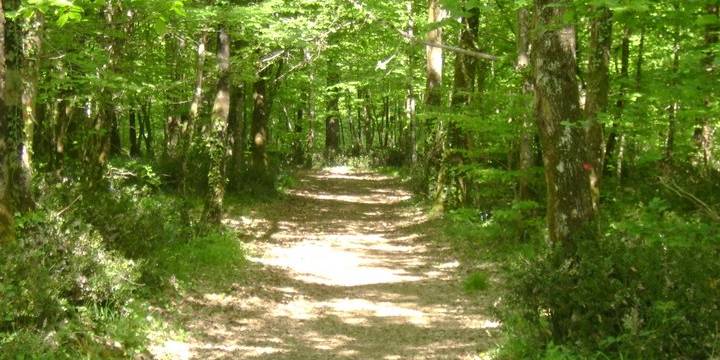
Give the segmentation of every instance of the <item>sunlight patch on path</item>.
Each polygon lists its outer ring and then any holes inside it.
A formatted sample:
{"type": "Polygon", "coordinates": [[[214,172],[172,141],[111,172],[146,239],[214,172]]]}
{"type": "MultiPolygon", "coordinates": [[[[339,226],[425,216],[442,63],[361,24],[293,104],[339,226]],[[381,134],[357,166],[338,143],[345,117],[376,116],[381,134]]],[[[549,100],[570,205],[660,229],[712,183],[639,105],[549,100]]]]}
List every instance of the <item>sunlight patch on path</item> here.
{"type": "Polygon", "coordinates": [[[168,354],[174,351],[179,354],[175,359],[377,359],[480,359],[479,354],[491,346],[500,324],[481,309],[470,306],[453,277],[460,263],[440,255],[427,244],[421,225],[429,219],[421,208],[409,204],[412,194],[401,187],[396,179],[378,174],[357,172],[347,167],[333,167],[318,173],[305,174],[300,178],[298,187],[287,191],[288,199],[263,211],[228,215],[223,222],[254,242],[247,245],[255,256],[249,258],[255,270],[249,284],[239,285],[228,291],[200,294],[186,298],[185,305],[191,307],[188,329],[192,335],[188,342],[166,344],[168,354]]]}

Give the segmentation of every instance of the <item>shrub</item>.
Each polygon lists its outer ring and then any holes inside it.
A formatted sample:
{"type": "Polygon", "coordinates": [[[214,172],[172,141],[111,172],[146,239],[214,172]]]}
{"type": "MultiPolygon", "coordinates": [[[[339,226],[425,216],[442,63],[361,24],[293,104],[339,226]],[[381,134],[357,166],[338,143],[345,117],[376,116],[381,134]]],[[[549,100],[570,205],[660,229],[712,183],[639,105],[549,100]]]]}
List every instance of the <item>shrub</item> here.
{"type": "Polygon", "coordinates": [[[512,279],[510,297],[505,309],[506,326],[514,339],[508,349],[510,358],[536,358],[553,344],[573,349],[586,357],[600,352],[612,354],[611,358],[696,359],[708,358],[718,351],[720,320],[720,265],[716,260],[719,254],[717,246],[672,246],[658,242],[630,242],[609,237],[597,242],[585,244],[579,248],[576,256],[570,259],[556,251],[549,250],[537,257],[517,262],[512,279]]]}
{"type": "Polygon", "coordinates": [[[18,223],[21,229],[17,243],[4,249],[0,257],[0,305],[0,330],[12,328],[21,325],[41,326],[60,318],[74,305],[102,304],[116,307],[125,303],[136,287],[139,275],[138,264],[106,248],[100,235],[90,227],[77,221],[68,222],[57,216],[48,215],[44,216],[33,213],[31,222],[23,218],[18,223]]]}

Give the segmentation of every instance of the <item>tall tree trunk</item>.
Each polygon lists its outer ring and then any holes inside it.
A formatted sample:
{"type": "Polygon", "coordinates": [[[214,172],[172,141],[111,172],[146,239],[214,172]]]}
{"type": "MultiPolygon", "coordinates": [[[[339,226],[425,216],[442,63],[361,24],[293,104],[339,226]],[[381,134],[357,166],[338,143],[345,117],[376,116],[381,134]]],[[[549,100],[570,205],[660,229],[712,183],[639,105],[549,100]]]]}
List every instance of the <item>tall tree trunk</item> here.
{"type": "MultiPolygon", "coordinates": [[[[518,21],[517,44],[518,57],[516,66],[522,77],[521,91],[522,95],[520,98],[522,102],[520,109],[528,108],[527,102],[533,90],[531,75],[529,71],[530,59],[530,11],[526,8],[522,8],[518,10],[518,21]]],[[[521,115],[521,130],[519,142],[519,165],[520,175],[518,181],[518,197],[521,201],[530,199],[529,182],[529,172],[533,164],[533,159],[532,146],[534,129],[531,122],[531,114],[524,112],[521,115]]]]}
{"type": "Polygon", "coordinates": [[[12,153],[8,138],[9,130],[5,94],[6,61],[5,58],[5,17],[3,5],[3,1],[0,0],[0,246],[14,242],[15,237],[13,212],[10,205],[9,188],[10,175],[9,170],[9,159],[12,153]]]}
{"type": "MultiPolygon", "coordinates": [[[[426,96],[425,103],[436,107],[442,103],[443,56],[443,50],[441,47],[428,45],[426,48],[426,71],[427,75],[426,92],[426,96]]],[[[444,11],[441,7],[439,0],[429,0],[428,7],[428,23],[433,24],[442,21],[444,17],[444,11]]],[[[437,27],[427,33],[427,42],[434,45],[442,45],[442,27],[437,27]]]]}
{"type": "MultiPolygon", "coordinates": [[[[680,104],[676,97],[668,107],[668,121],[664,152],[663,165],[667,168],[672,166],[674,149],[677,115],[680,104]]],[[[673,50],[671,72],[672,71],[670,88],[673,90],[673,95],[674,97],[677,90],[678,82],[680,43],[680,26],[676,24],[673,34],[673,50]]],[[[679,4],[676,0],[673,7],[679,12],[679,4]]]]}
{"type": "MultiPolygon", "coordinates": [[[[706,115],[701,118],[694,131],[694,136],[703,161],[702,168],[702,172],[706,177],[710,176],[714,168],[714,162],[713,149],[716,129],[708,115],[706,115]]],[[[716,74],[715,58],[716,58],[714,47],[718,40],[718,31],[720,28],[717,23],[713,23],[705,26],[705,40],[706,54],[702,61],[702,69],[710,77],[714,78],[716,74]]],[[[706,6],[706,12],[709,17],[714,17],[717,22],[720,5],[716,2],[706,6]]],[[[706,110],[710,111],[712,99],[714,98],[714,93],[711,89],[704,99],[706,110]]]]}
{"type": "Polygon", "coordinates": [[[181,100],[177,93],[176,84],[181,82],[179,53],[182,46],[182,41],[166,34],[165,39],[165,54],[170,80],[172,87],[166,92],[167,96],[165,108],[164,136],[162,157],[164,161],[170,164],[175,163],[178,159],[181,142],[181,117],[179,109],[179,104],[181,100]]]}
{"type": "Polygon", "coordinates": [[[230,75],[230,37],[224,25],[219,28],[217,57],[218,67],[218,78],[217,91],[212,112],[209,132],[206,136],[206,144],[210,157],[210,167],[208,175],[208,192],[203,213],[206,221],[215,224],[220,224],[222,217],[223,205],[226,183],[226,135],[230,105],[229,81],[230,75]]]}
{"type": "Polygon", "coordinates": [[[184,142],[182,151],[186,151],[194,137],[194,132],[198,118],[202,102],[204,75],[204,71],[206,56],[206,50],[208,38],[208,35],[204,30],[199,37],[197,48],[197,56],[195,74],[196,74],[189,114],[187,122],[182,127],[182,141],[184,142]]]}
{"type": "Polygon", "coordinates": [[[591,23],[589,52],[587,98],[586,96],[585,110],[588,126],[586,130],[587,156],[587,162],[590,166],[589,172],[590,184],[593,196],[593,205],[597,211],[599,201],[601,181],[604,157],[604,143],[603,126],[598,117],[602,113],[607,110],[610,84],[609,73],[610,55],[612,40],[612,13],[607,7],[602,6],[595,9],[595,13],[591,23]]]}
{"type": "MultiPolygon", "coordinates": [[[[406,50],[407,54],[406,77],[405,117],[408,128],[407,145],[407,151],[408,159],[411,164],[416,164],[418,159],[417,136],[417,127],[416,110],[417,100],[414,87],[415,79],[414,80],[415,54],[413,44],[408,44],[406,50]]],[[[406,32],[409,36],[414,36],[414,30],[415,26],[413,12],[413,4],[414,0],[410,0],[406,2],[406,8],[408,19],[407,21],[406,32]]]]}
{"type": "Polygon", "coordinates": [[[245,105],[245,87],[243,83],[232,86],[231,95],[230,123],[231,141],[231,163],[229,169],[229,177],[232,188],[236,190],[240,188],[240,181],[245,170],[246,128],[245,105]]]}
{"type": "Polygon", "coordinates": [[[293,130],[294,132],[292,147],[293,148],[292,152],[293,164],[297,165],[301,165],[305,163],[305,151],[303,147],[303,142],[302,140],[304,128],[304,109],[308,106],[301,103],[296,111],[296,119],[293,130]]]}
{"type": "Polygon", "coordinates": [[[575,26],[565,24],[564,18],[567,7],[572,5],[570,0],[535,0],[538,33],[533,43],[535,75],[535,109],[542,147],[547,189],[547,221],[551,241],[569,254],[574,253],[579,243],[596,239],[597,231],[595,224],[596,213],[593,205],[588,173],[589,164],[585,163],[584,132],[582,128],[582,112],[579,105],[579,94],[576,70],[575,47],[575,26]]]}
{"type": "MultiPolygon", "coordinates": [[[[443,192],[439,196],[444,202],[447,197],[447,187],[454,183],[458,191],[457,202],[465,202],[467,190],[465,178],[461,175],[451,180],[449,172],[451,167],[460,167],[465,161],[465,154],[469,140],[467,135],[455,120],[447,123],[448,131],[448,151],[444,153],[440,171],[445,173],[439,177],[445,179],[445,184],[438,182],[438,193],[443,192]]],[[[454,73],[453,92],[450,105],[458,112],[462,112],[464,107],[470,102],[477,73],[477,59],[457,52],[454,63],[454,73]]],[[[478,36],[479,22],[479,8],[470,8],[468,16],[463,16],[461,22],[463,26],[459,38],[459,44],[462,49],[477,50],[475,40],[478,36]]]]}
{"type": "Polygon", "coordinates": [[[339,134],[340,128],[339,124],[340,120],[339,107],[340,96],[339,91],[336,86],[340,81],[340,76],[338,67],[332,58],[328,62],[327,84],[329,92],[327,102],[327,115],[325,121],[325,158],[329,161],[333,161],[339,150],[340,135],[339,134]]]}
{"type": "Polygon", "coordinates": [[[21,110],[23,129],[20,141],[20,165],[18,177],[19,181],[15,190],[18,194],[19,203],[17,205],[20,210],[26,210],[32,208],[34,204],[32,193],[33,159],[34,152],[33,145],[34,132],[37,121],[37,85],[39,73],[42,31],[44,24],[44,17],[41,12],[36,11],[23,23],[22,58],[21,74],[22,80],[21,110]]]}
{"type": "Polygon", "coordinates": [[[184,193],[187,193],[187,182],[189,175],[189,153],[191,145],[194,140],[195,131],[198,126],[198,119],[200,108],[202,102],[205,60],[206,56],[207,33],[203,31],[200,36],[197,47],[196,76],[193,91],[193,95],[187,120],[181,127],[180,132],[180,147],[178,156],[181,158],[181,187],[184,193]]]}
{"type": "Polygon", "coordinates": [[[267,153],[267,147],[269,139],[269,135],[268,122],[270,109],[269,104],[271,96],[268,87],[268,81],[271,73],[272,67],[266,64],[265,67],[258,75],[258,79],[254,82],[254,89],[253,100],[254,104],[252,116],[251,134],[252,138],[251,146],[252,158],[252,167],[251,176],[255,178],[260,179],[260,183],[265,184],[270,180],[269,167],[269,161],[267,153]]]}
{"type": "Polygon", "coordinates": [[[152,159],[155,155],[154,151],[153,138],[153,132],[151,120],[151,102],[149,99],[146,103],[141,106],[141,128],[144,130],[141,130],[141,136],[144,141],[147,156],[152,159]]]}
{"type": "Polygon", "coordinates": [[[618,123],[623,119],[628,86],[629,78],[630,36],[631,33],[629,25],[625,25],[621,44],[620,55],[620,91],[616,105],[617,115],[608,138],[605,149],[604,173],[608,173],[609,169],[609,165],[614,155],[615,149],[619,143],[624,141],[624,134],[618,134],[618,123]]]}
{"type": "Polygon", "coordinates": [[[136,110],[133,106],[129,110],[128,118],[129,124],[128,122],[129,129],[128,133],[129,137],[130,149],[130,157],[136,157],[140,156],[140,148],[138,140],[137,131],[137,125],[136,110]]]}
{"type": "MultiPolygon", "coordinates": [[[[438,27],[431,30],[427,33],[426,59],[426,83],[425,104],[429,107],[436,107],[442,105],[443,55],[443,48],[429,45],[442,45],[442,28],[436,24],[444,19],[444,13],[439,0],[428,0],[428,22],[438,27]]],[[[439,213],[444,210],[446,174],[447,170],[442,163],[445,151],[445,128],[441,118],[435,118],[428,121],[431,126],[435,122],[434,127],[427,138],[430,142],[430,146],[426,150],[425,172],[424,177],[426,181],[430,181],[432,171],[437,171],[437,176],[432,196],[434,200],[434,212],[439,213]]]]}
{"type": "MultiPolygon", "coordinates": [[[[312,167],[313,162],[313,158],[312,154],[315,147],[315,128],[316,114],[315,109],[316,103],[315,92],[313,91],[315,83],[315,74],[311,68],[308,76],[309,84],[308,89],[305,93],[305,102],[308,121],[307,124],[308,129],[305,141],[305,150],[312,155],[305,157],[305,167],[309,168],[312,167]]],[[[311,54],[309,50],[304,49],[304,60],[309,63],[311,60],[311,54]]]]}

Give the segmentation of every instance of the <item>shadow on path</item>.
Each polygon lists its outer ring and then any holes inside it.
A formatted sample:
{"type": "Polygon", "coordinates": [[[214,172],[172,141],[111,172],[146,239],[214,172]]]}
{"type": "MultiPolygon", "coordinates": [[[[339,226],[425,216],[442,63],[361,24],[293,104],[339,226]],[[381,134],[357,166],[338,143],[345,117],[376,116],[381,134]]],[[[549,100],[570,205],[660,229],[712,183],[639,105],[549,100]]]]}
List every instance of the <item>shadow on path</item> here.
{"type": "Polygon", "coordinates": [[[411,195],[396,178],[342,168],[332,168],[324,171],[302,174],[298,186],[289,192],[288,200],[272,204],[251,216],[242,216],[230,208],[224,222],[247,235],[255,255],[246,280],[224,293],[196,294],[187,298],[182,306],[189,337],[187,343],[169,342],[155,349],[156,356],[177,359],[189,358],[206,359],[480,359],[480,354],[494,348],[497,340],[499,323],[488,316],[490,305],[467,299],[452,276],[458,264],[436,247],[428,245],[423,224],[428,220],[422,210],[409,203],[411,195]]]}

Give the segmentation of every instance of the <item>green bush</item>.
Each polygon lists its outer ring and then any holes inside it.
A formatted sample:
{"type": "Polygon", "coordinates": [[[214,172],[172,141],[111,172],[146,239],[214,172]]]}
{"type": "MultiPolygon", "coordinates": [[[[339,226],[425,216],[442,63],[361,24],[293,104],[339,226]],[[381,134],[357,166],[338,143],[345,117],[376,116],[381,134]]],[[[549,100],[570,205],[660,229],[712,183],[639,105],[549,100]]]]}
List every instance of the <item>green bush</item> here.
{"type": "Polygon", "coordinates": [[[536,358],[548,349],[549,344],[556,344],[588,357],[602,353],[609,354],[610,358],[701,359],[717,355],[720,338],[720,264],[716,261],[720,253],[717,247],[701,245],[694,246],[673,246],[659,242],[629,242],[612,236],[602,240],[580,246],[576,255],[570,259],[558,251],[549,250],[537,257],[517,262],[510,286],[510,294],[504,316],[507,328],[513,338],[506,350],[507,358],[536,358]]]}
{"type": "Polygon", "coordinates": [[[90,227],[77,221],[68,222],[57,216],[44,216],[34,213],[33,220],[21,219],[18,223],[21,229],[17,244],[4,248],[0,258],[0,306],[0,331],[20,326],[41,326],[60,318],[75,305],[101,304],[116,307],[126,303],[137,286],[139,276],[138,263],[127,259],[106,248],[100,235],[90,227]]]}

